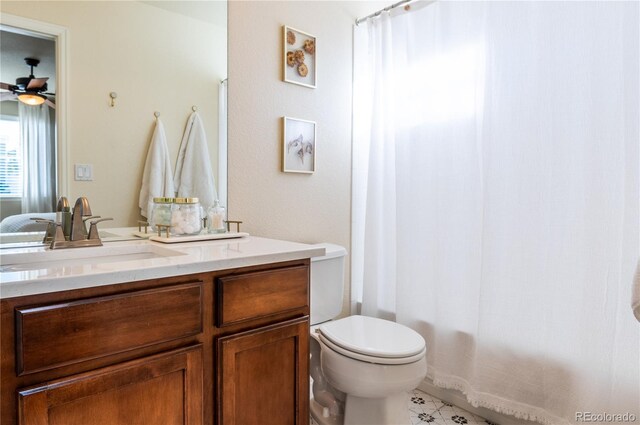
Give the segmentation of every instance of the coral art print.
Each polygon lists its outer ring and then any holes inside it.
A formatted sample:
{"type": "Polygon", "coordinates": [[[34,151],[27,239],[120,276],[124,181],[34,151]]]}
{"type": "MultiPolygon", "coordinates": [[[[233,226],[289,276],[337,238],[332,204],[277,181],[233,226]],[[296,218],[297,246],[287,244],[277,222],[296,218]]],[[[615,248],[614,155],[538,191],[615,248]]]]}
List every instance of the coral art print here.
{"type": "Polygon", "coordinates": [[[316,37],[304,32],[292,28],[287,26],[283,26],[284,53],[283,74],[283,81],[311,88],[316,88],[316,37]]]}

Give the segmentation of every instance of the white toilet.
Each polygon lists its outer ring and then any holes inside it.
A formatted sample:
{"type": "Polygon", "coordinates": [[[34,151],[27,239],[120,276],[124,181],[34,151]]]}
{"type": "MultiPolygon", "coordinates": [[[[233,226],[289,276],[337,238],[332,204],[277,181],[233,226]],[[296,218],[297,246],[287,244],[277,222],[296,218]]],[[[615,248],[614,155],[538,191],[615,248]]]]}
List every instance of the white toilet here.
{"type": "Polygon", "coordinates": [[[426,375],[426,344],[421,335],[405,326],[385,320],[362,316],[352,316],[337,320],[331,320],[341,313],[344,284],[344,262],[347,251],[342,247],[330,244],[318,244],[326,249],[326,255],[311,259],[311,305],[310,372],[313,382],[310,409],[312,418],[320,425],[410,425],[406,392],[417,387],[426,375]]]}

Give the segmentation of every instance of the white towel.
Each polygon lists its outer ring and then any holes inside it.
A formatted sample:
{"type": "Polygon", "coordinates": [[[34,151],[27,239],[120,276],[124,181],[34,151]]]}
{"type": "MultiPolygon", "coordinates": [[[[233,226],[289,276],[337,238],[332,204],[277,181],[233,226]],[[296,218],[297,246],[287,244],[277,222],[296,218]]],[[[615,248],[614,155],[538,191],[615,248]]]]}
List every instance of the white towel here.
{"type": "Polygon", "coordinates": [[[199,198],[201,204],[204,209],[212,206],[217,197],[215,186],[215,181],[211,164],[206,136],[202,121],[197,113],[193,112],[189,118],[187,124],[181,143],[177,161],[174,182],[178,197],[195,197],[199,198]]]}
{"type": "Polygon", "coordinates": [[[640,258],[637,265],[633,283],[632,294],[632,308],[635,316],[638,321],[640,321],[640,258]]]}
{"type": "Polygon", "coordinates": [[[156,124],[147,156],[143,173],[142,185],[139,198],[139,206],[141,210],[141,215],[145,217],[149,217],[150,207],[154,197],[175,197],[175,191],[173,182],[171,165],[164,126],[159,118],[156,118],[156,124]]]}

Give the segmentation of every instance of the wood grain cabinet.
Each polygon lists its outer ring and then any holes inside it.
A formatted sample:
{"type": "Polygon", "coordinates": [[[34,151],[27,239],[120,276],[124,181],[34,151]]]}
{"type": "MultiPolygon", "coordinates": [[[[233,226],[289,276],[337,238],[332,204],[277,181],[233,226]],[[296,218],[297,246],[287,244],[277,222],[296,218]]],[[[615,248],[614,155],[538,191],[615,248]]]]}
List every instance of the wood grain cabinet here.
{"type": "Polygon", "coordinates": [[[309,381],[308,367],[309,355],[308,345],[309,331],[308,317],[221,338],[218,342],[218,386],[219,394],[218,425],[264,424],[297,425],[308,423],[309,381]]]}
{"type": "Polygon", "coordinates": [[[174,351],[47,382],[34,387],[18,390],[19,423],[25,425],[99,425],[104,424],[131,425],[135,424],[198,425],[203,424],[203,388],[202,349],[198,347],[174,351]]]}
{"type": "Polygon", "coordinates": [[[308,376],[309,300],[309,259],[175,277],[5,299],[0,301],[0,424],[11,425],[308,425],[309,380],[308,376]]]}

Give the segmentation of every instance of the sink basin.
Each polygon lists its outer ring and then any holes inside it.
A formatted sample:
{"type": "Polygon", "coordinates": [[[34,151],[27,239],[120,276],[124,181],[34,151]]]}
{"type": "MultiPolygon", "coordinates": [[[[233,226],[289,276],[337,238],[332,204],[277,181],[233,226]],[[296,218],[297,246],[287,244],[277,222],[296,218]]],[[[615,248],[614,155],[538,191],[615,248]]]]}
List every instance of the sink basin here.
{"type": "Polygon", "coordinates": [[[0,256],[0,272],[11,272],[46,269],[73,266],[96,265],[100,264],[161,258],[186,255],[182,252],[154,245],[142,244],[135,245],[109,246],[65,249],[61,250],[29,252],[23,253],[8,253],[0,256]]]}

